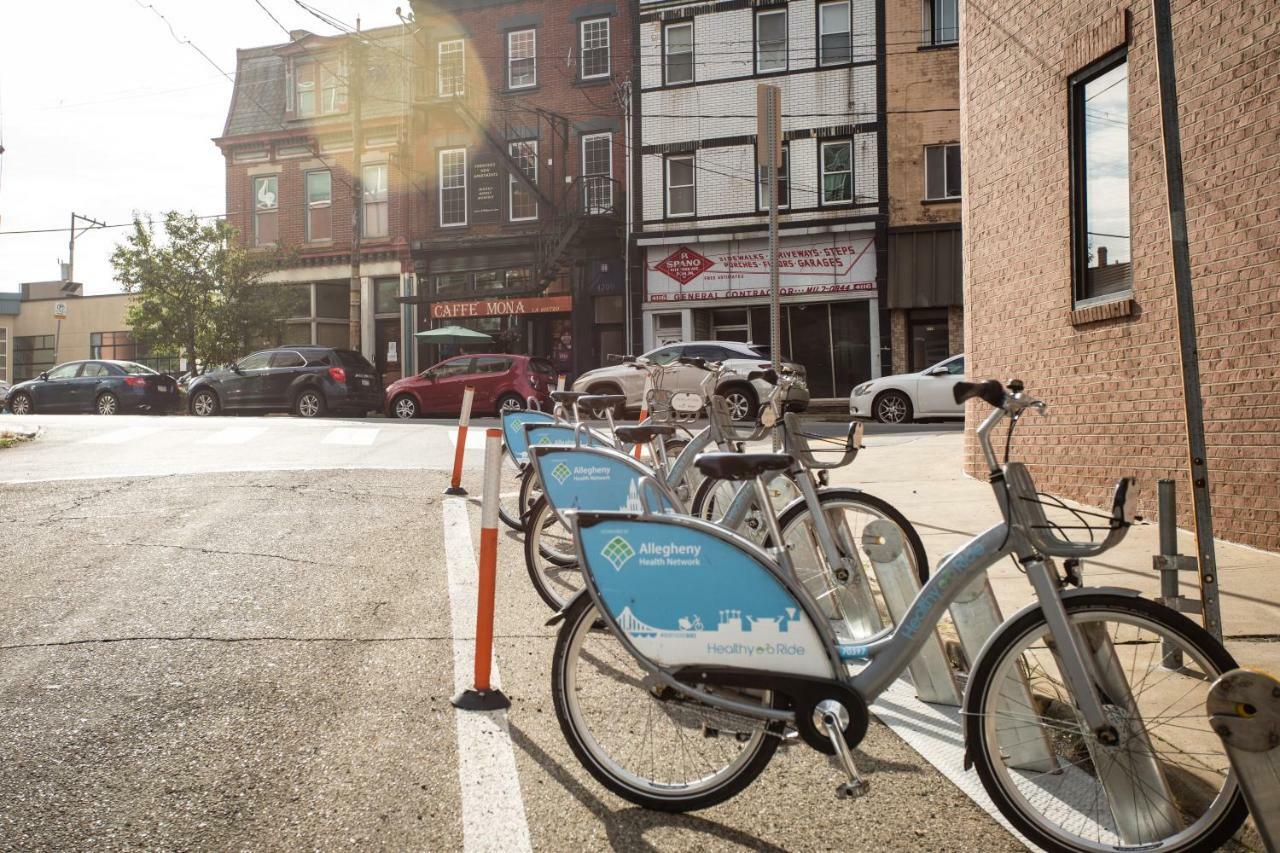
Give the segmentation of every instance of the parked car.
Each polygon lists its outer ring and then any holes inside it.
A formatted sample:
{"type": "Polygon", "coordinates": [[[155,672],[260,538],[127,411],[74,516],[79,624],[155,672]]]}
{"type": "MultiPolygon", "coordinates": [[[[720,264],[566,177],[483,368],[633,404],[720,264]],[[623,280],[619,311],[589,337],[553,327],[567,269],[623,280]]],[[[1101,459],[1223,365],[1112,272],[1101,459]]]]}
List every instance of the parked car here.
{"type": "MultiPolygon", "coordinates": [[[[735,420],[748,420],[754,418],[760,401],[770,393],[771,386],[762,380],[748,380],[749,373],[769,367],[771,355],[767,347],[731,341],[695,341],[658,347],[644,354],[643,358],[659,364],[671,364],[679,357],[699,357],[709,361],[724,362],[729,369],[715,390],[727,400],[735,420]]],[[[627,401],[618,414],[642,408],[646,373],[625,363],[600,368],[586,372],[574,382],[573,390],[596,394],[624,394],[627,401]]],[[[666,375],[664,387],[674,391],[700,392],[706,372],[693,366],[677,365],[674,370],[666,375]]],[[[796,371],[802,379],[791,388],[788,406],[791,410],[801,412],[808,408],[809,392],[804,380],[804,366],[785,360],[784,366],[796,371]]]]}
{"type": "Polygon", "coordinates": [[[7,405],[7,400],[9,391],[11,387],[10,384],[0,379],[0,412],[6,411],[7,405]]]}
{"type": "Polygon", "coordinates": [[[859,418],[872,418],[883,423],[905,423],[922,418],[963,418],[964,406],[955,402],[952,391],[955,384],[964,379],[965,362],[962,354],[950,357],[920,372],[890,376],[865,382],[854,388],[850,397],[850,414],[859,418]]]}
{"type": "Polygon", "coordinates": [[[125,412],[171,412],[178,409],[177,385],[172,379],[144,365],[126,361],[104,360],[71,361],[58,365],[34,379],[19,383],[10,388],[7,395],[7,406],[14,414],[90,412],[105,415],[113,415],[125,412]]]}
{"type": "Polygon", "coordinates": [[[318,417],[330,412],[362,415],[381,408],[383,397],[382,381],[375,367],[359,353],[351,350],[312,346],[286,346],[254,352],[231,365],[209,371],[191,380],[187,387],[188,410],[194,415],[205,417],[227,412],[291,412],[300,417],[318,417]]]}
{"type": "Polygon", "coordinates": [[[549,394],[557,381],[553,365],[545,359],[521,355],[499,354],[460,355],[446,360],[418,374],[400,379],[389,386],[385,394],[385,408],[388,416],[406,419],[429,413],[455,415],[460,412],[465,386],[475,388],[472,409],[476,412],[502,412],[524,408],[530,396],[545,408],[550,404],[549,394]]]}

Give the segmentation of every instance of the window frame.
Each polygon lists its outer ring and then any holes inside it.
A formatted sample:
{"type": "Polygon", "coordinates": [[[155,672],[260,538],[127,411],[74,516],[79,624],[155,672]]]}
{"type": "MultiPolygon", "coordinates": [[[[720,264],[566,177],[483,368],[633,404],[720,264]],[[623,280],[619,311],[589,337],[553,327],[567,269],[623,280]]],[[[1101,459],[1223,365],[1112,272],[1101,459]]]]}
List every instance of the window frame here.
{"type": "MultiPolygon", "coordinates": [[[[824,207],[853,205],[856,197],[854,181],[855,171],[853,143],[852,139],[820,139],[818,146],[819,198],[819,206],[824,207]],[[849,199],[831,201],[826,198],[826,178],[828,174],[826,168],[825,149],[839,145],[848,147],[849,153],[849,199]]],[[[830,174],[843,174],[844,172],[834,172],[830,174]]]]}
{"type": "Polygon", "coordinates": [[[588,214],[601,213],[606,213],[612,210],[614,205],[613,178],[613,131],[602,131],[592,133],[582,134],[580,138],[580,168],[583,185],[583,208],[588,214]],[[608,153],[606,160],[608,167],[608,172],[588,172],[587,147],[590,141],[605,139],[608,153]],[[593,195],[586,179],[591,177],[602,177],[608,179],[604,186],[608,186],[608,204],[592,206],[593,195]]]}
{"type": "Polygon", "coordinates": [[[253,222],[253,246],[258,247],[269,247],[278,245],[279,239],[279,173],[254,176],[251,183],[252,191],[252,202],[254,207],[253,222]],[[258,207],[259,185],[266,182],[274,182],[274,204],[271,208],[258,207]],[[264,242],[261,237],[261,225],[260,218],[265,215],[272,215],[276,239],[264,242]]]}
{"type": "Polygon", "coordinates": [[[585,19],[579,22],[579,80],[596,80],[608,78],[612,75],[612,63],[611,58],[612,36],[611,18],[606,16],[585,19]],[[587,75],[585,71],[586,65],[586,27],[593,24],[604,24],[604,43],[603,48],[599,47],[591,48],[591,50],[604,50],[605,62],[605,72],[587,75]]]}
{"type": "Polygon", "coordinates": [[[664,218],[678,218],[683,219],[697,216],[697,171],[696,152],[668,154],[663,159],[664,218]],[[692,208],[687,212],[673,212],[671,200],[672,189],[687,189],[692,189],[692,208]],[[691,184],[673,185],[671,181],[671,164],[676,161],[689,160],[691,184]]]}
{"type": "Polygon", "coordinates": [[[854,55],[852,39],[853,21],[853,10],[851,0],[823,0],[817,4],[815,25],[817,30],[816,49],[816,64],[818,68],[840,67],[851,64],[854,59],[854,55]],[[823,9],[833,6],[843,6],[846,11],[847,29],[843,31],[846,38],[847,57],[836,61],[824,61],[823,38],[828,34],[824,29],[824,22],[823,9]]]}
{"type": "Polygon", "coordinates": [[[437,198],[439,227],[445,228],[466,227],[469,222],[469,190],[467,170],[468,166],[468,151],[466,147],[441,149],[438,153],[438,172],[437,176],[438,190],[437,198]],[[446,189],[453,190],[461,189],[463,201],[461,221],[451,222],[445,222],[445,215],[444,194],[446,189]],[[461,153],[461,169],[462,187],[445,187],[444,160],[447,155],[461,153]]]}
{"type": "Polygon", "coordinates": [[[537,27],[526,27],[519,29],[511,30],[506,33],[506,89],[511,90],[521,90],[534,88],[538,85],[537,72],[537,27]],[[532,71],[532,80],[517,84],[513,81],[513,68],[516,61],[522,62],[527,61],[531,63],[532,71]],[[513,38],[527,34],[532,35],[531,52],[529,56],[516,57],[513,52],[513,38]]]}
{"type": "Polygon", "coordinates": [[[362,204],[360,224],[362,237],[376,239],[387,238],[390,232],[389,213],[389,162],[366,164],[362,166],[361,185],[362,204]],[[384,225],[380,232],[370,229],[369,224],[370,219],[369,212],[371,207],[382,208],[383,216],[377,217],[384,225]],[[377,170],[381,176],[381,189],[371,194],[369,188],[371,183],[367,176],[371,170],[377,170]]]}
{"type": "Polygon", "coordinates": [[[333,241],[332,188],[332,175],[329,169],[312,169],[304,172],[304,204],[305,208],[304,227],[304,239],[306,243],[329,242],[333,241]],[[329,210],[328,237],[316,237],[313,233],[312,212],[318,209],[329,210]],[[325,175],[329,180],[327,199],[321,202],[313,202],[311,198],[311,180],[313,176],[325,175]]]}
{"type": "Polygon", "coordinates": [[[662,32],[662,74],[663,86],[689,85],[695,83],[697,78],[696,67],[696,34],[695,21],[691,19],[670,22],[663,25],[662,32]],[[669,61],[674,54],[669,50],[670,43],[669,34],[672,30],[685,27],[689,29],[689,79],[672,80],[669,75],[669,61]]]}
{"type": "MultiPolygon", "coordinates": [[[[947,194],[947,188],[949,183],[949,168],[947,156],[948,150],[954,147],[957,151],[957,159],[962,158],[961,144],[958,142],[929,144],[924,146],[924,191],[923,200],[932,202],[957,201],[962,200],[963,186],[955,195],[947,194]],[[939,196],[930,195],[929,184],[929,154],[930,150],[939,150],[943,151],[942,160],[942,185],[944,194],[939,196]]],[[[962,160],[959,164],[961,173],[963,175],[963,165],[962,160]]]]}
{"type": "Polygon", "coordinates": [[[465,95],[466,63],[466,40],[461,38],[444,39],[437,42],[436,70],[437,81],[437,97],[453,97],[465,95]],[[458,45],[457,51],[459,64],[459,69],[455,80],[456,84],[451,91],[445,91],[445,77],[443,70],[445,66],[444,57],[446,47],[450,47],[450,54],[454,53],[451,46],[458,45]]]}
{"type": "Polygon", "coordinates": [[[754,71],[756,75],[784,73],[789,69],[789,18],[787,6],[761,8],[756,11],[753,22],[754,58],[754,71]],[[769,68],[762,68],[761,58],[762,50],[762,44],[760,32],[760,23],[763,18],[780,15],[783,19],[782,58],[781,67],[769,68]]]}
{"type": "Polygon", "coordinates": [[[293,80],[294,94],[293,99],[295,115],[299,118],[311,118],[320,114],[321,96],[318,76],[318,64],[313,58],[305,58],[300,61],[295,60],[294,65],[293,80]],[[304,94],[310,96],[311,102],[310,109],[304,109],[304,94]],[[308,84],[308,88],[304,89],[304,83],[308,84]]]}
{"type": "MultiPolygon", "coordinates": [[[[1086,86],[1094,80],[1128,62],[1128,46],[1126,45],[1106,54],[1070,76],[1068,80],[1068,105],[1069,127],[1068,137],[1071,270],[1073,309],[1132,297],[1133,289],[1132,265],[1130,268],[1127,288],[1104,293],[1090,293],[1088,278],[1088,212],[1087,175],[1085,169],[1086,144],[1084,107],[1086,86]]],[[[1131,202],[1133,186],[1131,109],[1126,109],[1126,134],[1127,186],[1131,202]]],[[[1130,265],[1132,263],[1132,209],[1130,205],[1129,222],[1130,265]]],[[[1126,67],[1126,89],[1128,89],[1128,71],[1126,67]]]]}
{"type": "MultiPolygon", "coordinates": [[[[512,173],[508,173],[508,205],[507,209],[508,221],[513,222],[524,222],[535,221],[540,217],[539,202],[537,196],[525,188],[518,178],[512,173]],[[532,215],[519,217],[515,216],[515,198],[517,192],[521,192],[528,196],[532,203],[532,215]]],[[[526,139],[508,141],[508,156],[513,162],[517,162],[515,150],[517,146],[531,146],[533,173],[528,177],[535,187],[538,183],[539,162],[538,139],[526,139]]]]}
{"type": "MultiPolygon", "coordinates": [[[[790,208],[790,141],[782,141],[783,168],[778,172],[778,183],[786,186],[785,196],[779,200],[779,210],[785,210],[790,208]]],[[[760,177],[757,181],[757,211],[767,212],[769,208],[765,192],[766,182],[762,172],[762,168],[757,159],[757,173],[760,177]]]]}
{"type": "Polygon", "coordinates": [[[921,40],[922,46],[931,47],[953,46],[959,44],[959,0],[921,0],[922,15],[921,40]],[[950,29],[955,35],[951,38],[938,38],[938,33],[942,28],[937,25],[937,7],[945,2],[952,5],[954,12],[954,25],[950,29]]]}

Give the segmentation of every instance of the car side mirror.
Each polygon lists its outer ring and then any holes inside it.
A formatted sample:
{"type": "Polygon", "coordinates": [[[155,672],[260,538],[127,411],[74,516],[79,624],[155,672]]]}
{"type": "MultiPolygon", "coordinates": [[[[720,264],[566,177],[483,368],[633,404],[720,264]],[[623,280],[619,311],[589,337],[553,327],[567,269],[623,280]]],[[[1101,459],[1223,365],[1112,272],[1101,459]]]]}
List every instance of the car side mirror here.
{"type": "Polygon", "coordinates": [[[944,376],[949,375],[948,368],[943,367],[930,370],[926,375],[931,376],[944,376]]]}
{"type": "Polygon", "coordinates": [[[433,370],[429,369],[420,374],[420,378],[427,381],[435,381],[435,374],[433,370]]]}
{"type": "Polygon", "coordinates": [[[40,380],[47,381],[49,380],[49,376],[48,372],[41,372],[38,377],[40,380]]]}

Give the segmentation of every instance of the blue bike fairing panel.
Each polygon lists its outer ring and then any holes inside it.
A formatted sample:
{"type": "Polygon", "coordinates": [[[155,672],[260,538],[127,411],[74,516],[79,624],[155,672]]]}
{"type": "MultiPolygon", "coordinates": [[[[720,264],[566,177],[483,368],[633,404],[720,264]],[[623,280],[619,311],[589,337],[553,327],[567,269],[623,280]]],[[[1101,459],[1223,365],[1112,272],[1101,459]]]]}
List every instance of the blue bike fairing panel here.
{"type": "Polygon", "coordinates": [[[525,429],[525,424],[536,423],[555,423],[555,419],[551,414],[538,411],[516,411],[512,412],[504,412],[502,418],[502,427],[505,446],[513,461],[522,465],[528,461],[527,440],[525,429]]]}
{"type": "MultiPolygon", "coordinates": [[[[641,478],[654,475],[652,471],[624,454],[580,447],[570,449],[543,451],[530,454],[549,504],[562,519],[564,510],[643,512],[641,498],[641,478]]],[[[650,485],[644,497],[652,511],[678,511],[664,495],[650,485]]]]}
{"type": "Polygon", "coordinates": [[[526,424],[524,428],[526,435],[526,446],[574,446],[576,432],[581,446],[610,446],[608,441],[595,431],[587,429],[576,429],[573,425],[560,422],[545,424],[526,424]]]}
{"type": "Polygon", "coordinates": [[[663,667],[691,665],[723,666],[833,678],[833,672],[823,639],[802,608],[768,567],[732,544],[690,524],[650,518],[643,520],[605,520],[578,529],[582,552],[595,587],[613,619],[642,654],[663,667]]]}

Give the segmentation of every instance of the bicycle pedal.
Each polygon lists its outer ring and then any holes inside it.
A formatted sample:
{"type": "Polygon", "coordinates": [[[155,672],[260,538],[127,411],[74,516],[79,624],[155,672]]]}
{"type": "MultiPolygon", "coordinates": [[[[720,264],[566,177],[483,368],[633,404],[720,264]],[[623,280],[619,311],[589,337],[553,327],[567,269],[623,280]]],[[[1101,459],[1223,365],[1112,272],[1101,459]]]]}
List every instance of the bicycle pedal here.
{"type": "Polygon", "coordinates": [[[836,799],[857,799],[869,793],[870,783],[861,779],[843,783],[837,786],[836,793],[836,799]]]}

